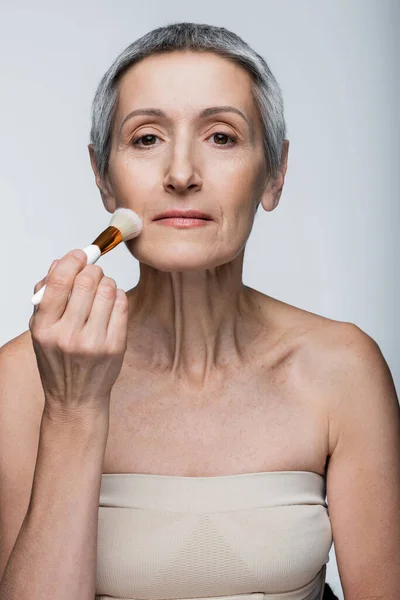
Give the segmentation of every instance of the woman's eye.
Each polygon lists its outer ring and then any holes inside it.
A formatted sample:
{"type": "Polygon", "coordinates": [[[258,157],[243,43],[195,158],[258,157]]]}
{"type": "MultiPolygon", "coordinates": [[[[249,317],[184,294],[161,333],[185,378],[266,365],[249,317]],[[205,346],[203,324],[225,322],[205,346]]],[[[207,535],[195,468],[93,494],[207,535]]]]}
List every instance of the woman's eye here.
{"type": "Polygon", "coordinates": [[[216,144],[226,146],[232,144],[224,143],[223,139],[224,140],[226,138],[233,140],[235,142],[236,142],[236,138],[232,136],[228,136],[228,135],[222,132],[217,132],[213,134],[209,137],[214,137],[218,136],[216,144]]]}
{"type": "Polygon", "coordinates": [[[146,134],[132,141],[133,144],[138,146],[142,146],[142,144],[138,144],[139,141],[141,140],[145,140],[146,142],[143,146],[148,147],[153,145],[155,144],[148,144],[147,142],[150,141],[151,141],[151,138],[157,138],[159,137],[153,134],[146,134]]]}
{"type": "MultiPolygon", "coordinates": [[[[144,148],[153,146],[158,144],[151,143],[153,138],[161,139],[154,134],[147,134],[133,140],[132,139],[132,144],[139,147],[144,148]],[[142,139],[144,143],[139,143],[142,139]]],[[[233,145],[231,143],[226,143],[225,140],[226,138],[231,140],[236,144],[236,137],[228,135],[222,132],[216,132],[209,137],[212,138],[216,138],[216,145],[225,146],[233,145]]]]}

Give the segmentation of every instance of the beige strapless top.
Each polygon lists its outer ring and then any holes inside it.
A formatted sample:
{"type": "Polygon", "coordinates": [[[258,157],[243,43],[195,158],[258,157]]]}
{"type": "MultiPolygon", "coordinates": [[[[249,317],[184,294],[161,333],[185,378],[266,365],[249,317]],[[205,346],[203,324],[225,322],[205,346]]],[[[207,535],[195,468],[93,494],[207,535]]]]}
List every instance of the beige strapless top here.
{"type": "Polygon", "coordinates": [[[192,477],[143,474],[102,474],[99,509],[96,599],[141,600],[207,599],[212,600],[322,600],[329,553],[333,540],[330,520],[327,507],[325,477],[310,471],[278,471],[211,477],[192,477]]]}

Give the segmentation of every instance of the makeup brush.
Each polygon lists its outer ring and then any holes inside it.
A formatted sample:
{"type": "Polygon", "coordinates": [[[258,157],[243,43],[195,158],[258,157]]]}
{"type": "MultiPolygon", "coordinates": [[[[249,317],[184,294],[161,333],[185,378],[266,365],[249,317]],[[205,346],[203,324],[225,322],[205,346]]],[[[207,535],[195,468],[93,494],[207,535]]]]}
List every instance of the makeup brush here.
{"type": "MultiPolygon", "coordinates": [[[[114,212],[109,225],[93,242],[92,244],[82,249],[87,254],[87,264],[95,264],[100,257],[114,248],[120,243],[138,236],[142,229],[143,225],[141,220],[138,214],[132,210],[127,208],[118,208],[114,212]]],[[[36,306],[39,304],[43,296],[46,286],[45,284],[32,298],[32,304],[36,306]]]]}

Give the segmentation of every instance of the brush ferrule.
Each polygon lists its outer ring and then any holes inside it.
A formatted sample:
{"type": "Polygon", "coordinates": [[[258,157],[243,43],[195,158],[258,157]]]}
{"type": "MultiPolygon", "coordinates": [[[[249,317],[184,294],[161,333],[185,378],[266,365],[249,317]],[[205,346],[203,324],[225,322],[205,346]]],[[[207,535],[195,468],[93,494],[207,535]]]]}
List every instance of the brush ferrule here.
{"type": "Polygon", "coordinates": [[[92,245],[96,245],[100,250],[102,256],[103,255],[108,252],[119,244],[123,239],[122,235],[119,229],[113,226],[108,226],[92,243],[92,245]]]}

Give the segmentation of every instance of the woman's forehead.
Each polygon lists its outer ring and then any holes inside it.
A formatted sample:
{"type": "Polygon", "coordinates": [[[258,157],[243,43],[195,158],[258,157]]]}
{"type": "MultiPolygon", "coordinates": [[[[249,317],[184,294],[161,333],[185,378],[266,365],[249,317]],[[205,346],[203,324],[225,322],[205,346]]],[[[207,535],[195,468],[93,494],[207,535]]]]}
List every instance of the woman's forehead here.
{"type": "Polygon", "coordinates": [[[129,112],[137,109],[157,106],[172,118],[194,118],[207,108],[220,105],[233,106],[246,115],[249,121],[253,118],[255,109],[252,91],[252,79],[245,69],[234,63],[212,53],[174,52],[147,57],[129,68],[121,78],[118,87],[118,115],[121,122],[129,112]]]}

